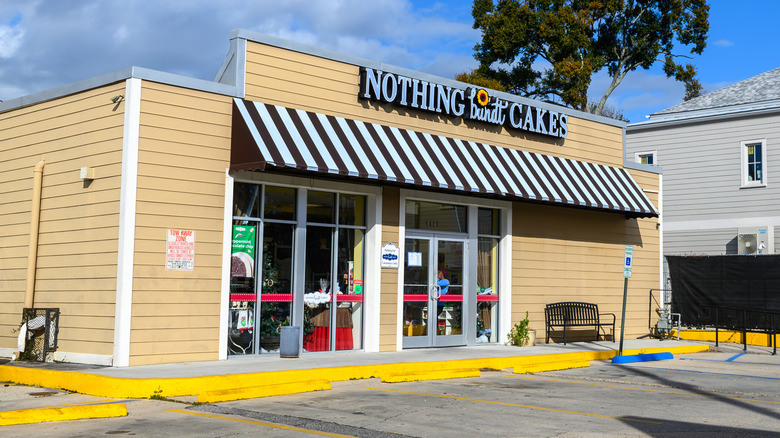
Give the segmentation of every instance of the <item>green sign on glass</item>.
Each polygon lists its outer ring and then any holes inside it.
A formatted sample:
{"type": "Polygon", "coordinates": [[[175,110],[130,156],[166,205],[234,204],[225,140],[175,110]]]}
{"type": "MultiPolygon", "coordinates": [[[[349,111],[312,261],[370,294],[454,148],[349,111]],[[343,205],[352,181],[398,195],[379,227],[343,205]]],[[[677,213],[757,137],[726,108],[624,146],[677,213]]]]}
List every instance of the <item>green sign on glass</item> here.
{"type": "Polygon", "coordinates": [[[231,273],[232,277],[254,277],[255,246],[255,242],[256,226],[233,225],[232,242],[231,273]]]}

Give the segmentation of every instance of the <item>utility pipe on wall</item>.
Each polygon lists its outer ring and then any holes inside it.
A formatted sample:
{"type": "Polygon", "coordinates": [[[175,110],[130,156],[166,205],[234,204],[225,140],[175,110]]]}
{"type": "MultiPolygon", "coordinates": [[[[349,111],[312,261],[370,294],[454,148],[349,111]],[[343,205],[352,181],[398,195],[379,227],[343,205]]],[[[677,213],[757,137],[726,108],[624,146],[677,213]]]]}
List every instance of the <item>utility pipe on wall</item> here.
{"type": "Polygon", "coordinates": [[[36,273],[38,245],[40,212],[42,191],[42,179],[45,162],[43,159],[36,164],[34,172],[34,182],[32,200],[29,247],[28,254],[27,279],[24,306],[26,308],[32,308],[34,303],[34,293],[36,273]]]}

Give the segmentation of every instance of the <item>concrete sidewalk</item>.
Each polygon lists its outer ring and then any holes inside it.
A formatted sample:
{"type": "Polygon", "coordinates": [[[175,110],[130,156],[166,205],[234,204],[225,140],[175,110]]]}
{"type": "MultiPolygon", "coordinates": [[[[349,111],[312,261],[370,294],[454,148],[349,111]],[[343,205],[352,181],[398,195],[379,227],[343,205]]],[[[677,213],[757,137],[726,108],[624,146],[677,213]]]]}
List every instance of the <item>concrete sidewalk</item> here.
{"type": "MultiPolygon", "coordinates": [[[[429,349],[414,349],[397,352],[369,353],[357,351],[303,354],[297,358],[281,358],[274,354],[246,357],[233,357],[225,361],[196,362],[116,368],[57,363],[10,362],[0,366],[0,381],[8,385],[0,389],[0,424],[21,424],[19,418],[33,420],[29,422],[125,415],[116,399],[168,398],[188,402],[207,403],[329,389],[332,382],[380,377],[384,383],[479,376],[483,369],[511,369],[516,373],[539,372],[589,366],[591,360],[608,360],[617,355],[618,342],[579,342],[567,344],[543,344],[531,347],[515,347],[498,345],[429,349]],[[22,393],[18,385],[54,390],[56,397],[22,397],[23,403],[10,394],[22,393]],[[57,418],[65,405],[80,412],[70,412],[57,418]]],[[[710,345],[701,341],[652,340],[625,340],[623,355],[666,352],[680,354],[708,351],[710,345]]]]}

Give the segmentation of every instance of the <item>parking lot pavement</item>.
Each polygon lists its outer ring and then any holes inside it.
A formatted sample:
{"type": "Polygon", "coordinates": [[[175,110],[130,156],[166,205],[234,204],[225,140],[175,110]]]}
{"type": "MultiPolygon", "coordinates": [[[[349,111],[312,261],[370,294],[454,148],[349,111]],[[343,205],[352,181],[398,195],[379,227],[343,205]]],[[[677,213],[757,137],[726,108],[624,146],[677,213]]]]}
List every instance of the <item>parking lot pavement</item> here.
{"type": "Polygon", "coordinates": [[[372,437],[392,436],[443,437],[652,436],[776,436],[780,426],[780,358],[761,352],[742,353],[741,349],[680,355],[671,360],[616,365],[608,361],[591,361],[591,367],[531,374],[513,374],[510,370],[481,369],[481,377],[388,384],[376,379],[333,382],[332,390],[211,404],[186,404],[163,400],[127,400],[128,417],[10,426],[0,428],[1,436],[95,436],[109,434],[148,436],[255,436],[286,437],[313,435],[372,437]]]}
{"type": "Polygon", "coordinates": [[[549,375],[587,378],[650,386],[654,385],[681,388],[698,388],[702,391],[763,394],[776,397],[780,396],[780,358],[776,356],[753,354],[745,354],[741,352],[709,352],[679,356],[671,360],[615,365],[608,362],[594,361],[592,368],[585,370],[571,370],[545,373],[549,375]]]}
{"type": "Polygon", "coordinates": [[[17,385],[5,382],[0,389],[0,412],[4,411],[26,409],[55,406],[92,403],[107,400],[102,398],[66,392],[66,391],[22,385],[17,385]]]}
{"type": "Polygon", "coordinates": [[[311,421],[310,427],[333,423],[412,436],[472,437],[477,436],[660,436],[676,434],[690,434],[696,436],[776,436],[780,426],[780,381],[777,357],[758,364],[747,362],[728,361],[730,354],[697,354],[651,364],[614,365],[605,361],[594,361],[591,367],[563,371],[522,375],[502,371],[484,372],[481,377],[448,381],[418,382],[388,385],[375,381],[346,382],[330,392],[224,403],[195,408],[225,415],[231,413],[270,419],[280,422],[305,419],[311,421]],[[702,371],[704,359],[711,361],[702,371]]]}

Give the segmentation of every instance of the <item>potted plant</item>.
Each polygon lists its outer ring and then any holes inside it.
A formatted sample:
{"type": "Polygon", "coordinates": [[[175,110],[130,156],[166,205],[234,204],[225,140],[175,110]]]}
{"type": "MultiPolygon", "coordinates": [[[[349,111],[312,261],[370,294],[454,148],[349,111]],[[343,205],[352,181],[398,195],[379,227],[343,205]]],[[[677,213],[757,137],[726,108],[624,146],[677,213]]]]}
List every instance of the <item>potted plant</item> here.
{"type": "Polygon", "coordinates": [[[535,341],[535,330],[530,329],[530,323],[528,315],[528,312],[526,312],[525,318],[515,324],[508,334],[508,339],[511,345],[519,346],[523,346],[527,344],[530,346],[534,345],[535,341]]]}

